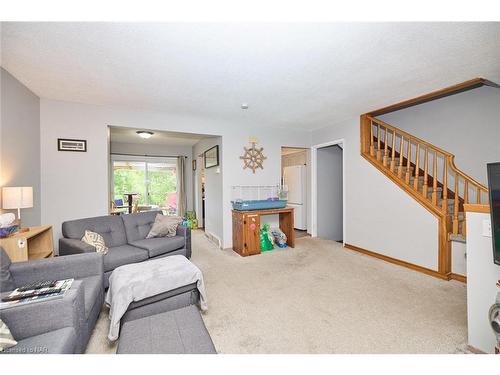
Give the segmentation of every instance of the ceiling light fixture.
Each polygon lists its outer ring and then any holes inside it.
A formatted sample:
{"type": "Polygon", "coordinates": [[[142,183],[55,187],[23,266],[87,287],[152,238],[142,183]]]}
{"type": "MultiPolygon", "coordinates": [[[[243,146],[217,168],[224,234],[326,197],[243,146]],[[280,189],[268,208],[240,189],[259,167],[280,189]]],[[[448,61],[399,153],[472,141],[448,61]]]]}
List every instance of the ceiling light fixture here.
{"type": "Polygon", "coordinates": [[[242,103],[241,105],[241,109],[245,110],[249,108],[247,107],[249,107],[247,103],[242,103]]]}
{"type": "Polygon", "coordinates": [[[154,135],[154,133],[150,131],[138,131],[136,132],[141,138],[146,139],[147,139],[154,135]]]}

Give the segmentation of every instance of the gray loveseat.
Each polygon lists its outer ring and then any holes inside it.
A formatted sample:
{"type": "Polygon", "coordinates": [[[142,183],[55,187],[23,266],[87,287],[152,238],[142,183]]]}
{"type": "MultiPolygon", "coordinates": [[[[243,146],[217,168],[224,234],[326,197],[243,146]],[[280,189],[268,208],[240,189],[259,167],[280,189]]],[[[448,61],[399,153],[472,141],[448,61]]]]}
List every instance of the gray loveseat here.
{"type": "Polygon", "coordinates": [[[161,214],[161,211],[149,211],[140,213],[116,216],[104,216],[67,221],[62,224],[62,233],[64,237],[59,240],[59,255],[65,255],[94,252],[96,248],[81,241],[86,229],[102,235],[106,244],[109,248],[108,252],[104,257],[105,287],[109,286],[108,281],[112,271],[117,267],[127,264],[141,262],[149,259],[179,254],[191,258],[191,233],[189,228],[178,226],[176,236],[172,237],[153,238],[145,239],[155,220],[157,214],[161,214]]]}
{"type": "Polygon", "coordinates": [[[15,263],[11,263],[9,257],[0,246],[0,259],[2,270],[0,288],[2,295],[18,287],[34,282],[59,279],[74,278],[75,280],[70,290],[66,292],[63,298],[28,304],[18,305],[0,310],[0,318],[7,324],[18,344],[6,350],[5,353],[33,354],[54,353],[60,354],[71,353],[82,353],[85,349],[100,312],[104,297],[103,258],[101,254],[85,254],[15,263]]]}

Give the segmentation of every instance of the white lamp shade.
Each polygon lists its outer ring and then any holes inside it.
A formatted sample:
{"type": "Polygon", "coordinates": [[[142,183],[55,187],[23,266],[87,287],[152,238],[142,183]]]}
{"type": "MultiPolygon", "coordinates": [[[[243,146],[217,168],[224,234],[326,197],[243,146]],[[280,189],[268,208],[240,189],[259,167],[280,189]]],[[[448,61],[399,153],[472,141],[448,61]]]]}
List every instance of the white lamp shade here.
{"type": "Polygon", "coordinates": [[[29,208],[33,207],[33,187],[2,187],[2,209],[10,209],[29,208]]]}

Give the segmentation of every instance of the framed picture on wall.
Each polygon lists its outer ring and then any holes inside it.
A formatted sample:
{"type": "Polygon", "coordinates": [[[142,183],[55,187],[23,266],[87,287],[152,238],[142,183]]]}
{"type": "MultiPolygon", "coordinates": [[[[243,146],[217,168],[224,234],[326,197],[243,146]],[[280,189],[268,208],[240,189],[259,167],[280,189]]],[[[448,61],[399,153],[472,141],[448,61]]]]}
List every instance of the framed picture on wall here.
{"type": "Polygon", "coordinates": [[[87,152],[87,141],[85,140],[68,139],[64,139],[58,138],[58,151],[84,152],[87,152]]]}
{"type": "Polygon", "coordinates": [[[217,145],[213,147],[204,152],[204,164],[205,168],[210,168],[215,167],[219,165],[219,150],[218,145],[217,145]]]}

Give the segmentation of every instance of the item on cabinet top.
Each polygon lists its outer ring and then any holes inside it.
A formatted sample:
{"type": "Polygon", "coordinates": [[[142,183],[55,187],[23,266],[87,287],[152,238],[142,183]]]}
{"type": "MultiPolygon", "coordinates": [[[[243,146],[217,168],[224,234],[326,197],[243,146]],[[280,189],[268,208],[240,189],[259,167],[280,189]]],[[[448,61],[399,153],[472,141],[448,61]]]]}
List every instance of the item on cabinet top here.
{"type": "Polygon", "coordinates": [[[265,209],[277,209],[286,207],[287,202],[286,199],[280,199],[282,192],[281,188],[277,185],[257,185],[255,186],[232,186],[232,197],[231,201],[233,209],[241,211],[265,209]]]}

